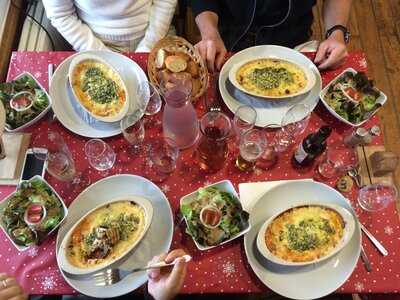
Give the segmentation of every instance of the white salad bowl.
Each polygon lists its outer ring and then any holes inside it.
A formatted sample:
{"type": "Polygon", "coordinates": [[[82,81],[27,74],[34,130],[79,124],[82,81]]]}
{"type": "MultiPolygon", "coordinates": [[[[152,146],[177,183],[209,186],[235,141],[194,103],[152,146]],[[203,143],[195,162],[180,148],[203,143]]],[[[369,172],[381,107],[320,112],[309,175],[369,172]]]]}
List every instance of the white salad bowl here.
{"type": "MultiPolygon", "coordinates": [[[[241,206],[238,195],[231,181],[229,180],[222,180],[224,181],[217,182],[204,187],[205,188],[214,187],[224,192],[230,193],[232,195],[237,199],[241,206]]],[[[192,237],[195,244],[198,249],[202,251],[208,250],[224,244],[228,243],[237,238],[243,235],[248,232],[251,228],[249,222],[248,226],[234,236],[229,239],[222,242],[216,245],[208,246],[204,246],[199,243],[192,237]]],[[[197,199],[198,191],[196,191],[184,196],[180,200],[180,207],[184,204],[189,204],[197,199]]],[[[184,217],[187,227],[188,225],[188,220],[184,217]]]]}
{"type": "Polygon", "coordinates": [[[252,96],[267,99],[273,99],[277,100],[282,99],[286,99],[305,94],[311,90],[314,86],[316,82],[316,78],[314,73],[312,69],[300,64],[291,61],[284,58],[274,56],[264,57],[254,57],[252,58],[233,65],[229,72],[229,78],[230,82],[234,85],[234,87],[243,92],[252,96]],[[239,83],[236,79],[236,74],[240,67],[250,62],[259,59],[275,59],[291,63],[292,64],[301,69],[304,73],[307,79],[307,83],[305,87],[301,90],[295,93],[289,95],[277,96],[264,96],[247,90],[241,85],[239,83]]]}
{"type": "MultiPolygon", "coordinates": [[[[355,69],[351,68],[347,68],[341,73],[337,76],[331,81],[321,90],[320,94],[320,98],[323,104],[330,113],[337,119],[343,122],[348,125],[355,127],[358,127],[362,125],[370,119],[380,108],[375,109],[371,115],[366,119],[358,123],[353,123],[341,116],[324,100],[324,98],[328,91],[329,87],[335,84],[339,78],[345,74],[346,72],[350,72],[354,74],[358,73],[355,69]]],[[[376,101],[376,103],[378,103],[382,106],[384,105],[387,100],[387,96],[381,91],[379,89],[380,95],[376,101]]]]}
{"type": "Polygon", "coordinates": [[[68,72],[69,84],[75,99],[80,106],[92,117],[99,121],[111,123],[109,122],[117,122],[121,120],[127,113],[129,109],[129,102],[130,100],[127,87],[121,76],[107,61],[100,57],[96,55],[83,52],[83,53],[76,55],[72,60],[69,67],[68,72]],[[86,109],[86,108],[81,102],[72,85],[73,79],[72,81],[74,71],[78,64],[79,64],[87,60],[94,60],[99,62],[103,64],[113,72],[117,76],[119,81],[124,89],[126,100],[118,114],[113,116],[109,116],[103,117],[104,116],[99,116],[86,109]]]}
{"type": "Polygon", "coordinates": [[[338,205],[325,203],[321,204],[315,203],[308,203],[294,205],[277,213],[265,221],[265,222],[261,227],[258,233],[256,243],[257,243],[257,247],[261,254],[267,259],[273,262],[281,265],[292,266],[303,266],[320,262],[327,259],[331,257],[337,253],[346,246],[351,239],[355,230],[355,220],[351,212],[344,208],[338,205]],[[296,207],[301,207],[303,206],[319,206],[329,208],[337,212],[342,218],[344,222],[344,229],[342,237],[334,249],[326,255],[314,260],[305,262],[294,262],[286,261],[272,254],[266,245],[265,240],[265,234],[268,227],[276,218],[285,212],[296,207]]]}
{"type": "Polygon", "coordinates": [[[57,253],[57,262],[60,268],[64,270],[65,272],[76,275],[83,275],[92,273],[99,270],[103,269],[121,259],[127,255],[142,239],[145,235],[151,223],[153,215],[153,208],[151,202],[145,198],[137,196],[131,195],[127,195],[127,196],[114,199],[104,204],[99,205],[94,208],[81,217],[76,223],[68,232],[65,236],[61,243],[60,247],[57,253]],[[67,250],[71,235],[77,226],[90,214],[94,211],[102,207],[118,201],[130,201],[135,203],[143,208],[145,213],[145,224],[144,228],[142,232],[136,241],[125,251],[119,256],[114,258],[107,263],[96,266],[85,268],[85,269],[76,267],[69,262],[67,256],[67,250]]]}

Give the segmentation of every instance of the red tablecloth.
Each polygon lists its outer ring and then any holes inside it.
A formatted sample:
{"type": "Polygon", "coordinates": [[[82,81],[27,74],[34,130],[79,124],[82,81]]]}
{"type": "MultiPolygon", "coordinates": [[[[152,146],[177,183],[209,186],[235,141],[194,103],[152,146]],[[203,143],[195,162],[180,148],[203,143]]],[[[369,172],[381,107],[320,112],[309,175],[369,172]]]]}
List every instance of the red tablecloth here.
{"type": "MultiPolygon", "coordinates": [[[[199,252],[190,238],[182,229],[174,234],[173,248],[183,247],[193,255],[194,261],[190,264],[188,275],[182,293],[217,293],[222,292],[231,293],[264,292],[269,290],[256,278],[247,262],[241,237],[233,242],[209,251],[199,252]]],[[[366,272],[360,261],[351,277],[338,291],[342,293],[363,292],[367,293],[396,292],[400,289],[400,231],[399,220],[394,204],[382,212],[373,214],[366,213],[356,208],[362,221],[385,246],[390,254],[386,257],[381,256],[365,237],[362,242],[370,258],[374,271],[370,273],[366,272]]],[[[35,247],[25,252],[18,252],[1,230],[0,235],[0,272],[7,272],[15,276],[30,294],[66,294],[74,292],[63,279],[57,267],[55,255],[55,236],[39,247],[35,247]]],[[[192,160],[192,150],[182,151],[178,168],[172,176],[159,185],[167,196],[174,210],[177,210],[180,197],[210,183],[229,178],[236,186],[242,182],[306,178],[313,177],[313,171],[299,173],[290,166],[290,153],[281,157],[277,166],[269,171],[258,169],[250,173],[241,173],[235,169],[232,156],[226,164],[225,168],[216,174],[206,175],[199,172],[192,160]]],[[[73,53],[67,52],[47,52],[41,53],[19,52],[12,55],[8,77],[10,80],[23,71],[30,71],[46,88],[48,84],[47,67],[50,62],[56,65],[73,53]]],[[[71,149],[79,170],[87,172],[93,183],[104,175],[90,168],[84,155],[83,146],[88,139],[76,135],[70,132],[57,121],[50,125],[44,120],[28,129],[34,136],[37,132],[51,129],[56,130],[63,136],[71,149]]],[[[108,174],[131,173],[145,176],[145,157],[132,155],[126,150],[127,145],[122,136],[105,139],[118,154],[116,163],[108,174]]],[[[330,124],[335,130],[329,139],[330,146],[341,144],[341,137],[352,129],[334,119],[320,104],[312,115],[311,121],[306,133],[314,131],[323,124],[330,124]]],[[[366,60],[362,52],[352,52],[341,69],[322,73],[324,85],[346,67],[352,67],[357,70],[366,70],[366,60]]],[[[48,180],[61,195],[67,204],[71,203],[80,191],[70,189],[67,185],[47,176],[48,180]]],[[[161,134],[160,114],[147,121],[146,140],[161,134]]],[[[147,54],[129,54],[142,68],[146,68],[147,54]]],[[[0,195],[2,199],[16,188],[1,186],[0,195]]],[[[379,122],[378,118],[374,117],[365,125],[369,127],[379,122]]],[[[347,195],[355,204],[355,189],[347,195]]],[[[197,107],[200,115],[203,108],[199,100],[197,107]]],[[[381,144],[382,140],[378,137],[373,143],[381,144]]],[[[327,183],[333,185],[334,181],[327,183]]]]}

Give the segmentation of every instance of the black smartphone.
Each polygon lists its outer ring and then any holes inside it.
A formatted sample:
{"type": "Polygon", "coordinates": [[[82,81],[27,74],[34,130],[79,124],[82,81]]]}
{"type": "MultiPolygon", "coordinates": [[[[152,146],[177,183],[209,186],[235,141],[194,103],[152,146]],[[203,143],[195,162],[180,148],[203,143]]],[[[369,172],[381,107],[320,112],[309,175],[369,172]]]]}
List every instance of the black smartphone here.
{"type": "Polygon", "coordinates": [[[22,174],[20,180],[21,181],[25,180],[29,180],[31,178],[36,175],[44,176],[45,168],[45,163],[46,163],[45,159],[44,159],[47,152],[47,149],[39,149],[40,153],[44,155],[39,156],[35,154],[32,150],[33,149],[28,149],[26,153],[23,167],[22,174]],[[38,157],[42,156],[43,158],[41,159],[38,157]]]}

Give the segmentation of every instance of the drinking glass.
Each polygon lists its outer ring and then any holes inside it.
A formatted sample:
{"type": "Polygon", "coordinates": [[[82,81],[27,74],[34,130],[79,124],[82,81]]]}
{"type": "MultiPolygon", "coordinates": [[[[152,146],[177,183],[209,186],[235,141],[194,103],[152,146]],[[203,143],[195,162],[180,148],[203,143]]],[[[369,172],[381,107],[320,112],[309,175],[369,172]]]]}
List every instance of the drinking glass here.
{"type": "Polygon", "coordinates": [[[92,139],[85,143],[85,153],[89,161],[89,164],[94,168],[100,171],[104,171],[109,169],[113,167],[116,158],[116,154],[110,146],[106,143],[100,139],[92,139]]]}
{"type": "Polygon", "coordinates": [[[323,159],[318,166],[318,173],[322,176],[327,179],[342,175],[352,168],[357,168],[358,162],[357,156],[354,150],[344,149],[328,149],[323,159]]]}
{"type": "Polygon", "coordinates": [[[61,181],[70,182],[75,185],[79,184],[82,185],[86,185],[90,184],[89,179],[82,176],[82,174],[77,172],[75,164],[70,151],[61,135],[52,131],[47,131],[42,133],[37,134],[33,142],[33,147],[32,145],[33,152],[36,158],[46,161],[46,169],[52,176],[61,181]],[[48,151],[43,151],[44,148],[48,151]]]}
{"type": "Polygon", "coordinates": [[[120,122],[120,126],[124,137],[131,146],[134,152],[138,152],[143,141],[145,136],[145,129],[143,119],[141,119],[141,113],[138,109],[133,113],[125,116],[120,122]]]}
{"type": "Polygon", "coordinates": [[[277,152],[284,152],[291,146],[296,143],[299,136],[304,132],[308,125],[311,113],[311,112],[308,106],[304,104],[296,104],[289,108],[283,117],[281,123],[281,128],[277,131],[273,141],[274,147],[277,152]]]}
{"type": "Polygon", "coordinates": [[[240,140],[240,136],[244,133],[252,129],[254,126],[256,122],[257,117],[257,113],[255,109],[251,106],[247,105],[242,105],[237,108],[237,109],[234,116],[233,123],[234,130],[238,141],[240,140]]]}
{"type": "Polygon", "coordinates": [[[152,164],[152,168],[157,172],[164,175],[167,175],[171,173],[176,169],[176,165],[179,154],[179,149],[174,141],[167,138],[161,138],[150,141],[149,146],[149,157],[152,164]]]}
{"type": "Polygon", "coordinates": [[[365,186],[359,190],[358,197],[358,203],[363,209],[367,211],[374,212],[379,211],[385,208],[392,202],[396,200],[398,195],[397,189],[393,185],[385,184],[373,184],[365,186]]]}
{"type": "Polygon", "coordinates": [[[160,94],[154,85],[150,82],[146,81],[143,81],[138,83],[137,94],[139,102],[139,106],[142,111],[144,111],[145,115],[151,116],[156,114],[160,111],[162,104],[162,102],[160,94]]]}
{"type": "Polygon", "coordinates": [[[243,171],[253,170],[256,162],[256,161],[263,153],[267,143],[265,136],[261,131],[256,129],[253,129],[246,132],[242,135],[240,140],[239,149],[240,153],[236,160],[236,164],[237,168],[243,171]]]}

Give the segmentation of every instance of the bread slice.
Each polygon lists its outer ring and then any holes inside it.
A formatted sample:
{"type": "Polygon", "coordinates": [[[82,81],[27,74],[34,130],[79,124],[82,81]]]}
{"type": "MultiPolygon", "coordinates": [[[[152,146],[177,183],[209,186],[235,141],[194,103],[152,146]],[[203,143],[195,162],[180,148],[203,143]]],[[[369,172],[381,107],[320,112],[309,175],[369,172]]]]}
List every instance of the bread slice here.
{"type": "Polygon", "coordinates": [[[191,74],[192,77],[198,77],[199,73],[199,67],[197,63],[195,61],[191,60],[187,63],[187,67],[186,71],[191,74]]]}
{"type": "Polygon", "coordinates": [[[166,58],[165,61],[166,68],[172,72],[176,73],[184,71],[187,67],[187,63],[185,59],[179,56],[175,55],[171,55],[166,58]]]}

